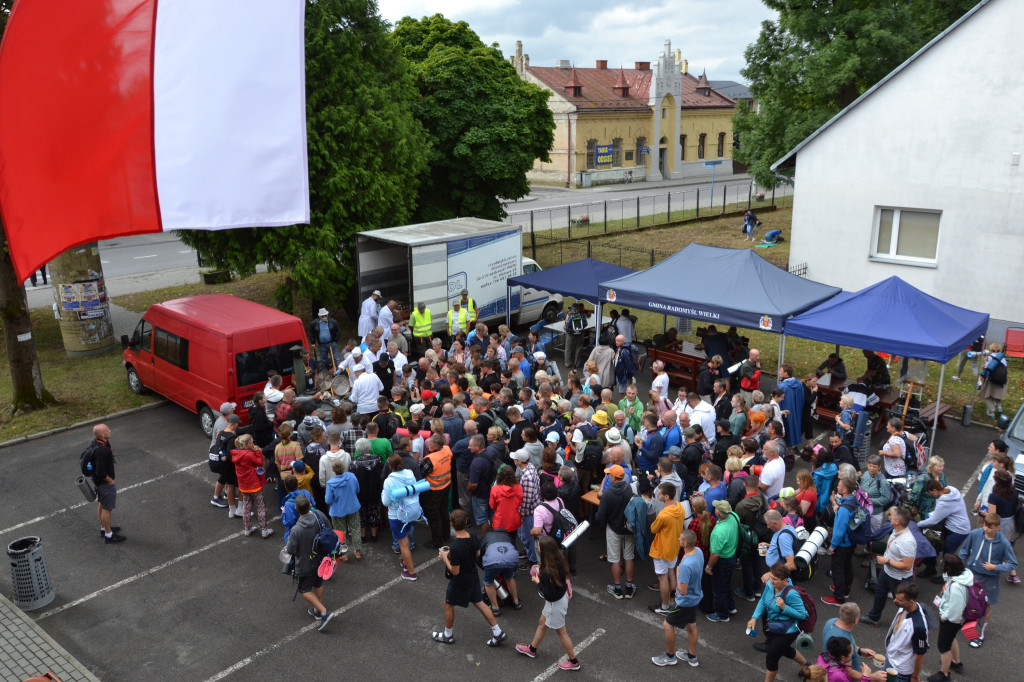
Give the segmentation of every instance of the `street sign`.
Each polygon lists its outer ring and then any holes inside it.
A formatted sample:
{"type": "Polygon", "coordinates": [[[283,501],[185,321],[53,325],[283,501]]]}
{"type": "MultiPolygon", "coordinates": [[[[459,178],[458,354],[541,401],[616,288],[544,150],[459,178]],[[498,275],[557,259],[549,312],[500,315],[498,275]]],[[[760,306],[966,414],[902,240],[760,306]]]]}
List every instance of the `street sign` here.
{"type": "Polygon", "coordinates": [[[712,167],[723,164],[721,160],[716,160],[714,161],[706,161],[702,163],[703,167],[712,167]]]}

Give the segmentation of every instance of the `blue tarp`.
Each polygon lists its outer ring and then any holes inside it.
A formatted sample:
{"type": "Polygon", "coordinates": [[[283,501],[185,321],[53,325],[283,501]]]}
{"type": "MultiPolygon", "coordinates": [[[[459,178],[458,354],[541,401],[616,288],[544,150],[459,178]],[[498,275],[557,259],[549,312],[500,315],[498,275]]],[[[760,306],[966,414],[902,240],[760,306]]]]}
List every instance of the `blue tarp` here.
{"type": "Polygon", "coordinates": [[[634,273],[631,269],[588,258],[583,260],[507,279],[507,287],[518,285],[572,297],[579,300],[585,300],[593,302],[597,300],[599,283],[609,279],[613,279],[634,273]]]}
{"type": "Polygon", "coordinates": [[[836,295],[841,289],[811,281],[789,273],[770,263],[750,249],[728,249],[691,243],[679,252],[649,269],[616,279],[601,281],[600,298],[603,304],[621,305],[666,315],[689,318],[720,325],[741,327],[779,333],[788,332],[788,318],[812,307],[836,295]]]}
{"type": "Polygon", "coordinates": [[[989,315],[954,306],[929,295],[894,276],[857,292],[844,292],[832,299],[790,320],[785,327],[788,335],[832,343],[854,348],[875,350],[901,356],[944,363],[952,359],[988,328],[989,315]]]}

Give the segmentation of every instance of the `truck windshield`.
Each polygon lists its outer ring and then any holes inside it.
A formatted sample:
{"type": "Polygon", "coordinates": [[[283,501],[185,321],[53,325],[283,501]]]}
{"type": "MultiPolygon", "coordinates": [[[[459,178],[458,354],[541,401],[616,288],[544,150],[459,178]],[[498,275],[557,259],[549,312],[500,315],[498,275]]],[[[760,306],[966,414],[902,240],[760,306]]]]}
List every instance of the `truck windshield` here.
{"type": "Polygon", "coordinates": [[[1010,438],[1019,441],[1024,441],[1024,417],[1018,416],[1009,435],[1010,438]]]}
{"type": "Polygon", "coordinates": [[[268,378],[267,374],[269,370],[274,370],[282,376],[288,376],[294,373],[292,352],[290,348],[303,345],[299,339],[291,342],[236,354],[236,375],[239,387],[265,383],[268,378]]]}

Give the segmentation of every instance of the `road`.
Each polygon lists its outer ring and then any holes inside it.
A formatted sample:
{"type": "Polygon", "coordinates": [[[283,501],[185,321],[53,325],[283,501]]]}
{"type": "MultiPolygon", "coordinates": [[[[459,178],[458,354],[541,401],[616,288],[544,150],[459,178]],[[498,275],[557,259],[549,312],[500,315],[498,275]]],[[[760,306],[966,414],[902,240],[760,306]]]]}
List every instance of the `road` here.
{"type": "Polygon", "coordinates": [[[106,279],[151,273],[160,270],[168,270],[193,267],[198,268],[196,253],[181,242],[175,232],[141,235],[111,239],[99,243],[101,261],[106,279]]]}
{"type": "MultiPolygon", "coordinates": [[[[42,539],[46,563],[57,594],[53,603],[29,615],[103,680],[280,680],[300,674],[307,679],[332,679],[341,669],[354,678],[441,679],[539,680],[562,675],[553,668],[562,651],[550,633],[535,661],[516,654],[512,646],[531,637],[542,607],[535,590],[521,579],[523,611],[504,610],[499,620],[510,636],[503,648],[490,649],[483,645],[490,633],[479,614],[457,609],[454,646],[430,642],[430,632],[441,626],[445,580],[435,554],[425,548],[426,527],[416,526],[419,582],[400,581],[398,563],[387,542],[368,545],[365,560],[342,565],[326,588],[326,602],[339,614],[324,633],[317,633],[276,558],[282,542],[280,522],[272,539],[240,536],[240,522],[208,504],[213,481],[205,463],[208,441],[197,428],[195,416],[172,404],[110,421],[120,489],[114,520],[129,538],[123,545],[104,545],[98,537],[95,507],[84,502],[74,485],[78,454],[91,436],[84,427],[4,449],[0,466],[0,543],[35,534],[42,539]]],[[[608,565],[596,559],[604,544],[584,537],[579,544],[579,568],[567,623],[583,665],[579,680],[651,679],[762,680],[764,656],[754,651],[742,628],[754,605],[738,601],[739,614],[729,623],[716,625],[699,618],[699,669],[659,670],[648,661],[663,650],[661,619],[646,609],[655,594],[642,588],[632,601],[616,601],[605,593],[608,565]]],[[[1024,608],[1024,589],[1004,584],[1001,604],[995,609],[984,649],[961,648],[967,679],[1019,679],[1016,641],[1019,609],[1024,608]]],[[[963,428],[953,422],[941,435],[936,453],[946,457],[946,473],[956,486],[969,482],[994,431],[979,427],[963,428]]],[[[859,645],[883,650],[884,630],[858,626],[859,645]]],[[[818,597],[827,589],[826,559],[807,588],[818,597]]],[[[856,560],[854,597],[865,606],[869,596],[860,586],[865,573],[856,560]]],[[[924,670],[934,673],[938,663],[934,631],[924,670]]],[[[641,586],[653,578],[649,561],[638,565],[636,582],[641,586]]],[[[796,665],[783,660],[779,680],[796,680],[796,665]]],[[[818,644],[822,625],[835,612],[818,603],[818,644]]],[[[925,581],[920,603],[929,605],[938,588],[925,581]]],[[[9,592],[8,574],[0,575],[0,588],[9,592]]],[[[886,623],[895,613],[889,605],[882,618],[886,623]]],[[[266,489],[265,499],[273,506],[274,492],[266,489]]]]}

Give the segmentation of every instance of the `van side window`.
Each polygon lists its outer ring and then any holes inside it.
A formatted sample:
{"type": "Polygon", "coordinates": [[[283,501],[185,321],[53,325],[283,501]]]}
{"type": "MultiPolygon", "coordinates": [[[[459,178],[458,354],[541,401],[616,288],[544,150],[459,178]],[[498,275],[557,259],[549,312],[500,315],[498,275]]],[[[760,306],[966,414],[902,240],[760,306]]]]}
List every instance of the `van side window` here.
{"type": "Polygon", "coordinates": [[[154,354],[158,357],[184,370],[188,370],[188,340],[158,328],[155,331],[155,343],[154,354]]]}
{"type": "Polygon", "coordinates": [[[291,342],[242,352],[236,354],[236,379],[239,387],[248,386],[254,384],[261,384],[267,380],[267,374],[269,370],[274,370],[285,378],[294,373],[293,354],[291,348],[295,346],[302,346],[301,341],[296,340],[291,342]]]}
{"type": "Polygon", "coordinates": [[[152,352],[152,335],[153,327],[147,320],[141,320],[136,332],[140,349],[152,352]]]}
{"type": "Polygon", "coordinates": [[[523,265],[523,274],[531,274],[537,271],[537,267],[534,264],[528,263],[523,265]]]}

